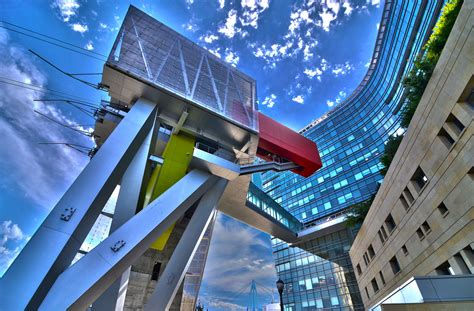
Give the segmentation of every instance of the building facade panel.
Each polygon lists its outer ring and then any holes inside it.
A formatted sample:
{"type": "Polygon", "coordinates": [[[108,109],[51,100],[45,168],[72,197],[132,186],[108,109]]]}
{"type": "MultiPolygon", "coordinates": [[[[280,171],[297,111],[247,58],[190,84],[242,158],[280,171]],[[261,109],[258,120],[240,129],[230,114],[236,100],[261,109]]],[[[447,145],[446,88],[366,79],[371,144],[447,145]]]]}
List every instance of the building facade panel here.
{"type": "Polygon", "coordinates": [[[434,275],[465,275],[474,273],[474,227],[473,223],[474,215],[474,140],[473,136],[474,102],[474,58],[472,54],[474,47],[474,37],[472,33],[474,5],[473,1],[465,1],[456,22],[403,140],[397,152],[371,208],[350,251],[352,262],[358,271],[357,278],[365,306],[379,310],[382,302],[412,277],[434,275]],[[384,229],[388,235],[379,234],[384,229]],[[370,247],[372,255],[368,252],[370,247]]]}
{"type": "MultiPolygon", "coordinates": [[[[302,129],[301,133],[317,143],[323,164],[323,168],[309,178],[302,178],[291,173],[279,173],[269,172],[262,174],[262,188],[280,204],[308,227],[315,223],[323,222],[344,211],[353,205],[369,198],[376,192],[383,178],[380,174],[380,157],[389,136],[401,131],[399,123],[399,112],[404,103],[404,91],[400,80],[412,68],[413,63],[430,34],[444,1],[386,1],[371,63],[365,77],[359,86],[346,100],[329,112],[302,129]]],[[[276,254],[276,262],[278,274],[292,289],[299,288],[300,277],[295,259],[282,259],[276,254]],[[278,270],[281,263],[285,269],[284,273],[278,270]],[[289,269],[286,269],[284,260],[289,261],[289,269]]],[[[306,245],[299,245],[295,248],[274,238],[273,247],[275,254],[282,252],[301,252],[303,257],[319,256],[324,264],[330,266],[335,264],[332,258],[317,252],[306,245]]],[[[287,310],[308,310],[320,307],[306,303],[292,290],[284,293],[284,303],[289,302],[287,310]]],[[[345,309],[356,309],[363,308],[360,298],[341,299],[339,305],[323,304],[324,308],[345,309]]],[[[341,283],[336,287],[353,289],[358,296],[358,289],[354,282],[354,271],[349,263],[345,279],[332,278],[341,283]]],[[[344,245],[346,230],[338,230],[335,236],[334,245],[344,245]]],[[[307,275],[309,279],[319,278],[320,273],[312,268],[314,263],[307,265],[307,275]]],[[[322,295],[322,291],[315,287],[306,287],[304,295],[322,295]]],[[[342,254],[349,262],[348,249],[343,248],[342,254]]],[[[348,237],[349,245],[353,241],[348,237]]]]}

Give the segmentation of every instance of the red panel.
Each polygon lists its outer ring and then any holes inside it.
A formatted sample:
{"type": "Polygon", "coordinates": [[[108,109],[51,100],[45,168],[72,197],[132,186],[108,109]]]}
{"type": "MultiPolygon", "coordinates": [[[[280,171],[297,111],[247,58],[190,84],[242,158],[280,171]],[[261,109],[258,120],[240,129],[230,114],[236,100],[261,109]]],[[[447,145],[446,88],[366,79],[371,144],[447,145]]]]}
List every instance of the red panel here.
{"type": "Polygon", "coordinates": [[[278,122],[259,112],[259,142],[257,155],[263,159],[271,160],[270,154],[282,157],[299,165],[303,168],[298,170],[292,170],[296,173],[302,176],[307,177],[311,176],[317,170],[322,167],[322,164],[316,144],[312,141],[278,122]]]}

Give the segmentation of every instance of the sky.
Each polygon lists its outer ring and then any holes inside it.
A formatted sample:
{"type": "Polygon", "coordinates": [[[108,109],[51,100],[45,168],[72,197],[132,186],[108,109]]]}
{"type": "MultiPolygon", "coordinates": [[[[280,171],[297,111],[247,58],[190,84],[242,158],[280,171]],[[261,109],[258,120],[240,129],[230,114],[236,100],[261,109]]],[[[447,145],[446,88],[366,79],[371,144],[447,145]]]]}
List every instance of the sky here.
{"type": "MultiPolygon", "coordinates": [[[[376,0],[307,1],[273,0],[212,0],[124,1],[90,0],[8,0],[0,3],[0,20],[14,24],[63,41],[62,45],[72,44],[83,48],[80,54],[20,34],[27,31],[5,23],[0,24],[0,273],[2,274],[44,219],[50,210],[88,162],[88,157],[72,149],[57,145],[39,144],[49,142],[66,142],[93,147],[91,138],[53,123],[36,113],[35,110],[88,133],[95,120],[73,107],[58,103],[34,101],[40,99],[75,98],[95,103],[108,98],[107,94],[75,81],[53,69],[31,53],[29,48],[66,71],[76,73],[100,73],[130,3],[136,6],[256,79],[259,110],[297,131],[340,103],[357,87],[367,70],[372,54],[383,4],[376,0]]],[[[269,236],[223,215],[217,221],[199,299],[211,310],[245,309],[252,278],[262,287],[273,288],[276,276],[273,264],[269,236]],[[248,291],[242,290],[248,283],[248,291]]],[[[259,302],[271,302],[271,295],[261,292],[259,302]]],[[[83,77],[94,83],[99,82],[100,75],[83,77]]]]}

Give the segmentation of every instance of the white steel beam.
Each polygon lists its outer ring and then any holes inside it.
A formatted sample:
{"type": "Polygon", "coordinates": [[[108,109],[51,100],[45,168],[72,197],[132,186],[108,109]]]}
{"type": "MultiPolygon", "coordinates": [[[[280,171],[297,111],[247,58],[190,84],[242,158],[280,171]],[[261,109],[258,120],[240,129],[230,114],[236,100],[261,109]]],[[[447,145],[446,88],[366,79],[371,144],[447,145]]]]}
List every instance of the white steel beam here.
{"type": "Polygon", "coordinates": [[[156,104],[143,100],[138,100],[131,110],[119,124],[99,150],[59,201],[10,267],[0,281],[0,310],[11,310],[37,309],[39,305],[60,273],[64,271],[70,264],[116,186],[145,137],[150,130],[156,117],[156,104]]]}
{"type": "Polygon", "coordinates": [[[107,238],[59,276],[40,306],[39,310],[85,310],[119,277],[147,250],[154,241],[158,238],[175,222],[184,214],[186,210],[207,192],[216,182],[218,178],[210,174],[197,170],[193,170],[132,218],[115,231],[107,238]]]}
{"type": "Polygon", "coordinates": [[[224,179],[220,179],[209,192],[204,195],[200,201],[190,220],[171,257],[158,281],[155,289],[144,309],[145,311],[162,310],[169,310],[178,289],[183,280],[201,240],[213,216],[213,212],[217,205],[227,185],[228,181],[224,179]]]}
{"type": "MultiPolygon", "coordinates": [[[[151,172],[151,167],[149,159],[150,154],[154,147],[159,126],[155,119],[155,124],[153,128],[149,133],[127,169],[122,177],[120,190],[111,224],[110,233],[114,232],[118,228],[135,215],[138,207],[143,205],[147,183],[151,172]]],[[[113,283],[93,304],[92,310],[105,311],[123,310],[123,305],[127,289],[130,266],[126,272],[113,283]]]]}

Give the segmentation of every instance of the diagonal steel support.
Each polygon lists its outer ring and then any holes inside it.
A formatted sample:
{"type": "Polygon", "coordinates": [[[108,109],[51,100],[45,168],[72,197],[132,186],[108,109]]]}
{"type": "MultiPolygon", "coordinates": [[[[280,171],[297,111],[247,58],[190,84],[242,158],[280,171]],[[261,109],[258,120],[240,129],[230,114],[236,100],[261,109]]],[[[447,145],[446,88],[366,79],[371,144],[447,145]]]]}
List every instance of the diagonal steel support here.
{"type": "Polygon", "coordinates": [[[180,285],[182,282],[202,238],[213,216],[213,212],[217,205],[227,185],[228,181],[224,179],[220,179],[209,192],[204,195],[197,206],[191,219],[177,245],[171,257],[158,281],[155,289],[144,309],[146,311],[159,310],[169,310],[180,285]]]}
{"type": "Polygon", "coordinates": [[[149,247],[171,224],[175,222],[200,198],[215,184],[219,177],[197,170],[193,170],[132,218],[124,224],[86,255],[59,276],[40,306],[39,310],[85,310],[94,301],[119,277],[127,270],[129,266],[139,258],[149,247]]]}
{"type": "Polygon", "coordinates": [[[0,281],[0,306],[2,310],[36,310],[60,273],[68,267],[107,201],[156,119],[156,105],[148,101],[138,100],[131,110],[119,124],[53,209],[5,274],[0,281]]]}
{"type": "MultiPolygon", "coordinates": [[[[143,205],[147,183],[151,172],[151,161],[148,160],[152,150],[154,149],[159,124],[155,121],[154,127],[148,134],[123,176],[121,181],[121,185],[111,225],[110,232],[112,233],[135,215],[138,207],[143,205]]],[[[109,310],[123,310],[124,302],[127,288],[130,266],[126,272],[109,287],[93,304],[92,310],[104,311],[109,310]]]]}

